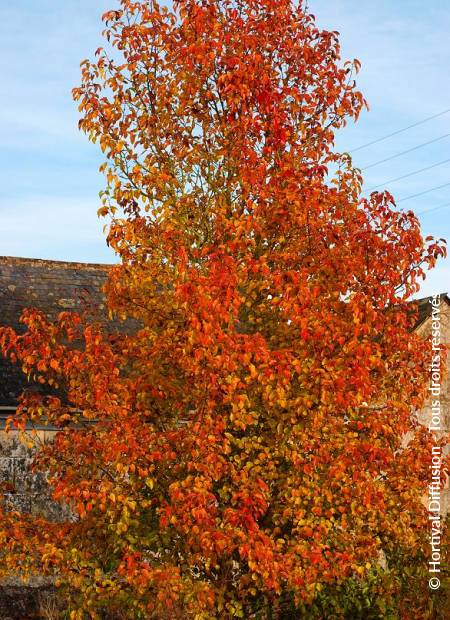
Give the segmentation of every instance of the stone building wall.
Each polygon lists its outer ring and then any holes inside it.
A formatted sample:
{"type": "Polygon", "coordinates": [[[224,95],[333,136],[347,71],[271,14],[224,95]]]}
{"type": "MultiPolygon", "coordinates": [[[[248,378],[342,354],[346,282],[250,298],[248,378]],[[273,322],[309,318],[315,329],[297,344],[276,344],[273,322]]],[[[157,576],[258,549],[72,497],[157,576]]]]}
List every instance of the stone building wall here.
{"type": "MultiPolygon", "coordinates": [[[[68,511],[52,501],[44,473],[29,471],[34,449],[29,445],[33,440],[36,445],[52,440],[54,432],[45,430],[37,430],[35,436],[28,433],[24,435],[16,431],[6,432],[0,429],[0,488],[7,509],[39,515],[54,521],[65,520],[69,515],[68,511]]],[[[56,612],[58,603],[53,585],[49,581],[36,576],[26,582],[14,577],[0,583],[0,620],[33,620],[39,618],[57,618],[56,612]]],[[[0,423],[4,421],[4,414],[0,418],[0,423]]]]}
{"type": "MultiPolygon", "coordinates": [[[[441,430],[435,432],[438,438],[450,433],[450,378],[449,374],[450,350],[446,364],[444,366],[444,355],[441,359],[442,362],[440,370],[441,379],[439,399],[440,403],[440,424],[441,430]]],[[[440,339],[442,344],[449,349],[450,345],[450,305],[447,298],[442,295],[440,303],[440,339]]],[[[424,426],[429,426],[432,420],[432,400],[438,398],[432,395],[428,400],[425,406],[419,414],[419,420],[424,426]]],[[[450,509],[450,487],[448,475],[445,489],[441,492],[441,513],[445,515],[449,513],[450,509]]],[[[431,316],[427,316],[415,331],[425,339],[432,334],[433,322],[431,316]]],[[[450,450],[450,446],[448,444],[444,453],[448,454],[450,450]]],[[[430,345],[430,364],[433,352],[430,345]]]]}
{"type": "Polygon", "coordinates": [[[33,435],[28,432],[24,434],[14,430],[7,433],[0,429],[0,487],[7,509],[42,516],[53,521],[58,521],[67,517],[67,512],[51,500],[45,475],[41,472],[31,472],[31,467],[33,452],[32,441],[37,446],[52,439],[55,431],[37,430],[33,435]]]}

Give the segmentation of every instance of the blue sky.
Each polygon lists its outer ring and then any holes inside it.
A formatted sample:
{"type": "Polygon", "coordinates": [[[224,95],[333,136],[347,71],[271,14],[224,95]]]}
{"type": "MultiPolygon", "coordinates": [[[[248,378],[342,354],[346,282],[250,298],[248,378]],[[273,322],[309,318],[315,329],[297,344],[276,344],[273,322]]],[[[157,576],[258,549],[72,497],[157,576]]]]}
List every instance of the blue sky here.
{"type": "MultiPolygon", "coordinates": [[[[2,64],[0,130],[1,139],[0,162],[0,207],[1,255],[23,256],[92,262],[110,262],[115,259],[104,243],[102,223],[97,220],[98,192],[103,188],[103,179],[97,171],[101,160],[99,152],[77,129],[78,113],[71,97],[71,88],[79,83],[79,61],[91,55],[101,43],[101,13],[116,6],[115,0],[40,0],[17,0],[0,4],[0,55],[2,64]]],[[[414,0],[359,0],[309,0],[309,5],[321,27],[340,31],[343,57],[358,58],[363,63],[358,82],[372,110],[363,114],[359,123],[348,127],[338,137],[338,146],[344,150],[351,150],[378,138],[450,108],[450,84],[448,76],[450,49],[447,43],[450,26],[450,8],[445,0],[425,3],[414,0]]],[[[366,188],[383,183],[399,200],[450,181],[450,162],[390,184],[384,182],[450,158],[450,139],[449,135],[429,145],[365,171],[366,188]]],[[[450,111],[428,122],[354,153],[354,164],[363,167],[450,132],[450,116],[450,111]]],[[[450,185],[399,204],[419,212],[436,209],[420,216],[424,233],[450,239],[450,207],[435,209],[450,202],[450,185]]],[[[449,290],[450,268],[448,261],[430,274],[422,289],[423,294],[449,290]]]]}

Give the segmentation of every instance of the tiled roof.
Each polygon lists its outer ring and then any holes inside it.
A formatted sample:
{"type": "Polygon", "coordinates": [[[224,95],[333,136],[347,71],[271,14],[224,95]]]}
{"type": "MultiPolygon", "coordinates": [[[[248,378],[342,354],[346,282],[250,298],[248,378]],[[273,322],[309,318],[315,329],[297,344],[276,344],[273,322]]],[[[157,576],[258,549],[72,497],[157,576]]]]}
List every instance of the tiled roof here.
{"type": "MultiPolygon", "coordinates": [[[[18,331],[24,331],[24,326],[18,322],[23,308],[32,307],[43,311],[49,318],[54,319],[61,311],[88,309],[98,316],[104,314],[105,304],[102,288],[107,276],[109,265],[66,262],[10,257],[0,257],[0,325],[12,327],[18,331]]],[[[19,368],[0,356],[0,406],[12,406],[16,403],[18,395],[23,391],[27,380],[19,368]]]]}
{"type": "MultiPolygon", "coordinates": [[[[429,297],[422,298],[416,301],[418,305],[418,316],[415,328],[417,329],[422,322],[431,315],[431,310],[432,306],[430,302],[432,296],[427,296],[429,297]]],[[[450,304],[450,300],[447,293],[440,293],[441,302],[444,301],[448,304],[450,304]]]]}

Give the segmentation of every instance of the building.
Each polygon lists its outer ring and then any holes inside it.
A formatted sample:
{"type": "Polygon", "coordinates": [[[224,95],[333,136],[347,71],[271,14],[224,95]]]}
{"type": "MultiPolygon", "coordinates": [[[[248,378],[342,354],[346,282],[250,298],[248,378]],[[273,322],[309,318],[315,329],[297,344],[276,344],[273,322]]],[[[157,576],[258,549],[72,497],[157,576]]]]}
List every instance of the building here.
{"type": "MultiPolygon", "coordinates": [[[[22,311],[29,306],[43,311],[50,318],[55,318],[60,311],[71,310],[90,309],[94,313],[105,313],[105,300],[101,290],[108,273],[108,265],[88,264],[8,257],[0,257],[0,325],[13,327],[18,332],[24,331],[24,327],[19,321],[22,311]]],[[[40,510],[48,506],[48,499],[43,496],[43,487],[38,477],[26,475],[27,450],[15,433],[7,434],[0,431],[0,480],[7,481],[14,490],[9,499],[13,507],[25,510],[40,510]]],[[[40,390],[40,385],[28,383],[20,367],[0,356],[0,427],[4,427],[5,419],[14,412],[18,398],[24,389],[40,390]]],[[[41,428],[37,428],[39,440],[47,440],[53,432],[41,428]]]]}

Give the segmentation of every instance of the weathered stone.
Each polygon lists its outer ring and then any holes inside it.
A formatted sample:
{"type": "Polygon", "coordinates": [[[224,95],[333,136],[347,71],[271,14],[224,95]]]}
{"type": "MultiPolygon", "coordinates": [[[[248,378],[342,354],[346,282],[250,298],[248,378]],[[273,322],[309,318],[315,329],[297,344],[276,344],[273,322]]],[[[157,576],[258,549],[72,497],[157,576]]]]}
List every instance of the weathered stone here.
{"type": "Polygon", "coordinates": [[[31,495],[30,498],[30,511],[32,515],[43,517],[49,521],[56,522],[63,522],[69,520],[71,517],[71,511],[65,506],[52,500],[47,488],[47,492],[31,495]]]}
{"type": "Polygon", "coordinates": [[[8,433],[0,432],[0,457],[19,458],[30,458],[30,449],[24,440],[20,437],[18,432],[13,431],[8,433]]]}
{"type": "Polygon", "coordinates": [[[31,512],[31,502],[32,496],[28,493],[19,493],[13,492],[11,493],[5,493],[4,497],[5,501],[5,506],[7,510],[16,512],[27,513],[31,512]]]}
{"type": "Polygon", "coordinates": [[[46,609],[55,609],[56,607],[53,602],[55,595],[55,589],[47,585],[41,586],[11,585],[2,585],[0,588],[0,620],[35,620],[39,618],[45,618],[44,613],[46,609]]]}
{"type": "Polygon", "coordinates": [[[7,484],[12,485],[14,484],[14,459],[8,457],[4,457],[0,456],[0,485],[7,483],[7,484]]]}
{"type": "Polygon", "coordinates": [[[41,472],[33,472],[30,468],[30,459],[14,459],[14,485],[17,491],[20,492],[34,494],[43,494],[47,492],[48,486],[45,474],[41,472]]]}
{"type": "MultiPolygon", "coordinates": [[[[433,431],[437,437],[442,437],[450,433],[450,385],[449,360],[445,369],[444,365],[440,370],[441,381],[439,395],[430,397],[421,411],[416,414],[420,423],[427,427],[430,425],[433,417],[432,402],[437,399],[440,404],[440,431],[433,431]]],[[[447,295],[440,295],[439,318],[438,322],[441,344],[448,348],[450,347],[450,304],[447,295]]],[[[421,317],[415,331],[425,339],[433,334],[433,323],[431,315],[431,307],[430,298],[421,301],[422,308],[421,317]]],[[[445,487],[442,491],[440,498],[441,514],[446,515],[450,510],[450,480],[447,472],[447,479],[445,487]]],[[[446,454],[450,453],[450,447],[448,444],[442,453],[446,454]]],[[[432,348],[430,344],[430,364],[433,355],[432,348]]],[[[444,361],[444,355],[440,358],[444,361]]]]}
{"type": "Polygon", "coordinates": [[[37,446],[52,440],[55,431],[39,431],[33,436],[27,436],[29,441],[35,439],[35,448],[29,448],[18,432],[13,430],[7,433],[0,431],[0,479],[7,509],[17,511],[26,512],[43,517],[55,522],[67,520],[72,515],[67,508],[52,500],[47,478],[44,472],[32,470],[33,453],[37,446]]]}

